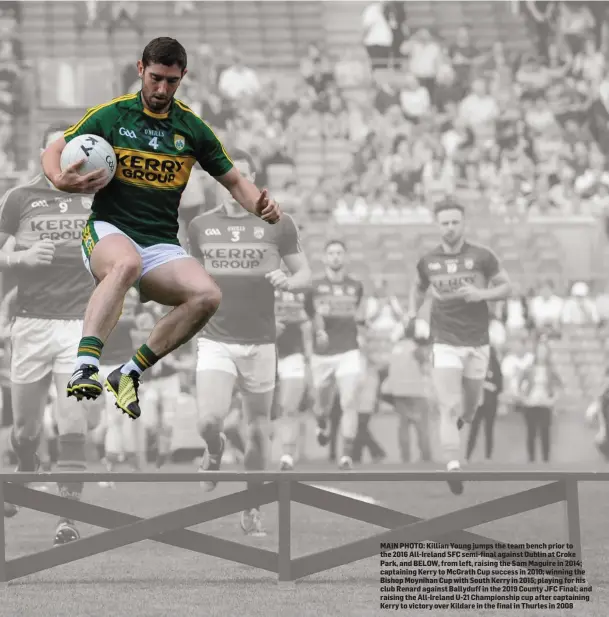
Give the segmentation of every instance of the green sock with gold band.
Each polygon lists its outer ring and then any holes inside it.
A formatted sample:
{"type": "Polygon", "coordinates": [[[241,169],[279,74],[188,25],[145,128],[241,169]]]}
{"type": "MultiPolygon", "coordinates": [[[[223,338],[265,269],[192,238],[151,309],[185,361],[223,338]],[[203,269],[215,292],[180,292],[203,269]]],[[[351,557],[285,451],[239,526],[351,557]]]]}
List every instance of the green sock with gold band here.
{"type": "Polygon", "coordinates": [[[96,337],[89,336],[81,338],[77,353],[77,361],[79,366],[90,364],[99,367],[102,351],[104,344],[100,339],[96,337]]]}
{"type": "Polygon", "coordinates": [[[124,365],[121,370],[121,374],[128,374],[134,371],[141,375],[146,370],[150,368],[159,361],[160,358],[144,343],[136,352],[129,362],[124,365]]]}

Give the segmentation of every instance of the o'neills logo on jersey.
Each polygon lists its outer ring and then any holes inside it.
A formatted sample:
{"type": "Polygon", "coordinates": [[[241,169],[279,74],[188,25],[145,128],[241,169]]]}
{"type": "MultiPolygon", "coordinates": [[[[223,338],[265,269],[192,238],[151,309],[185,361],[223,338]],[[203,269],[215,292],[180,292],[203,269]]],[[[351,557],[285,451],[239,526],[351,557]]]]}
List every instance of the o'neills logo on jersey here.
{"type": "Polygon", "coordinates": [[[119,148],[115,148],[117,164],[116,178],[126,183],[149,188],[160,189],[177,189],[183,187],[187,184],[191,170],[195,162],[194,157],[181,157],[119,148]]]}

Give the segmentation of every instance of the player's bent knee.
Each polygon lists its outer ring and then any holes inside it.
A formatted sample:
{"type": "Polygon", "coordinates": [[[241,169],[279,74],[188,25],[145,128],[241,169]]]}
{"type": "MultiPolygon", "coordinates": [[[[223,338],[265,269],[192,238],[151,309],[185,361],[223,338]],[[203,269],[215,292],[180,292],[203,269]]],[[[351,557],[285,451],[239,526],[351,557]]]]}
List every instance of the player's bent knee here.
{"type": "Polygon", "coordinates": [[[201,303],[205,304],[206,310],[211,310],[216,311],[220,305],[222,298],[222,293],[220,289],[217,284],[213,283],[213,284],[208,286],[208,287],[202,294],[201,303]]]}
{"type": "Polygon", "coordinates": [[[194,307],[195,311],[203,318],[208,318],[215,313],[220,305],[222,294],[218,286],[215,283],[211,282],[202,288],[193,291],[188,298],[187,302],[194,307]]]}
{"type": "Polygon", "coordinates": [[[126,287],[130,287],[140,278],[142,270],[142,263],[139,255],[131,256],[131,255],[113,264],[111,272],[118,280],[118,281],[126,287]]]}

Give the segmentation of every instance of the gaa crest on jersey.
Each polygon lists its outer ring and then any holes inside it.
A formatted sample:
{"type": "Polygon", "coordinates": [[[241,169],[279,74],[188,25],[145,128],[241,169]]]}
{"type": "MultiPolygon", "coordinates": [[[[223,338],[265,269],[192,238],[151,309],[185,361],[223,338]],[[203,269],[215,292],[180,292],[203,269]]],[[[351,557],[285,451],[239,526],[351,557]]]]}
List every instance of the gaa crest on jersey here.
{"type": "Polygon", "coordinates": [[[186,144],[184,136],[178,134],[174,134],[174,144],[175,148],[179,151],[183,150],[186,144]]]}
{"type": "Polygon", "coordinates": [[[81,200],[82,207],[86,210],[90,210],[92,208],[93,200],[92,198],[88,197],[82,197],[81,200]]]}
{"type": "Polygon", "coordinates": [[[474,260],[471,258],[466,258],[464,261],[464,265],[467,270],[472,270],[474,266],[474,260]]]}
{"type": "Polygon", "coordinates": [[[259,240],[263,238],[264,234],[264,229],[260,227],[254,227],[253,233],[255,238],[259,240]]]}

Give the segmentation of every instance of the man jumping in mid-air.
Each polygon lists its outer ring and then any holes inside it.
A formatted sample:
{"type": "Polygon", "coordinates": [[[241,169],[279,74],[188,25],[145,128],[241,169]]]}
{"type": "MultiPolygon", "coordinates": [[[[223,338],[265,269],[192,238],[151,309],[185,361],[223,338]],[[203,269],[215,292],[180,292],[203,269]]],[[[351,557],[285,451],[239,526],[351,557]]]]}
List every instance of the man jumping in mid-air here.
{"type": "Polygon", "coordinates": [[[118,321],[124,297],[130,287],[136,285],[143,299],[175,308],[156,324],[148,339],[131,358],[107,377],[106,386],[115,396],[117,406],[134,420],[140,416],[138,389],[142,373],[195,335],[217,310],[221,299],[220,289],[198,261],[187,254],[178,241],[178,206],[192,168],[196,162],[226,188],[239,205],[262,220],[263,230],[280,219],[279,206],[239,172],[211,128],[188,107],[173,96],[186,72],[187,54],[178,41],[164,37],[155,39],[147,45],[138,64],[142,87],[139,92],[123,96],[89,110],[84,117],[45,150],[42,159],[45,174],[60,191],[95,193],[91,215],[82,235],[82,248],[85,262],[97,284],[87,306],[75,370],[66,388],[68,396],[97,398],[102,392],[98,367],[104,343],[118,321]],[[100,136],[112,145],[117,155],[117,170],[111,182],[104,187],[106,170],[100,170],[84,175],[78,173],[79,161],[61,172],[60,159],[66,143],[78,136],[87,134],[100,136]]]}

